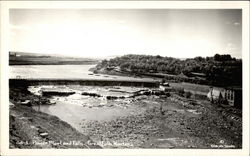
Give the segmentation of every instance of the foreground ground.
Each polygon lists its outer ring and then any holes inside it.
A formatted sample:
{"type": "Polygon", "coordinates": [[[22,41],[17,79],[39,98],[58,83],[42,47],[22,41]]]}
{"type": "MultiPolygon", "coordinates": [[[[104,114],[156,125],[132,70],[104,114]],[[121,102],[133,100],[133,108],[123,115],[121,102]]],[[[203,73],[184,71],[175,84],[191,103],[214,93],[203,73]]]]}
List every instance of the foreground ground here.
{"type": "Polygon", "coordinates": [[[10,95],[15,96],[14,100],[11,98],[10,107],[10,122],[9,124],[10,148],[101,148],[93,144],[92,140],[87,136],[82,134],[75,129],[67,123],[61,120],[57,117],[33,110],[31,107],[19,105],[21,104],[17,100],[31,99],[35,100],[37,97],[33,95],[29,94],[25,91],[18,88],[14,88],[16,89],[10,88],[10,95]]]}
{"type": "MultiPolygon", "coordinates": [[[[121,107],[125,110],[132,110],[130,114],[123,116],[117,116],[110,120],[83,120],[79,123],[81,128],[77,130],[73,128],[67,123],[54,116],[35,111],[31,107],[16,105],[10,109],[10,148],[96,148],[100,147],[107,148],[195,148],[242,148],[242,123],[240,111],[232,108],[226,108],[213,104],[206,100],[198,99],[194,99],[194,97],[187,98],[172,92],[170,97],[151,95],[143,95],[128,99],[126,104],[123,100],[112,100],[108,101],[110,109],[116,107],[121,107]],[[25,144],[27,140],[31,144],[25,144]]],[[[23,91],[21,92],[16,89],[11,89],[10,95],[12,95],[11,99],[15,101],[29,99],[36,99],[36,96],[30,94],[23,91]]],[[[107,106],[98,104],[93,107],[87,109],[101,109],[107,106]]],[[[82,108],[87,106],[78,106],[82,108]]]]}
{"type": "Polygon", "coordinates": [[[15,107],[10,109],[10,148],[100,148],[99,146],[95,146],[90,139],[90,138],[80,133],[73,128],[67,123],[62,121],[57,117],[45,114],[46,113],[37,112],[25,106],[16,105],[15,107]]]}
{"type": "Polygon", "coordinates": [[[242,144],[241,140],[242,134],[242,130],[241,119],[231,113],[223,108],[212,105],[207,101],[199,101],[193,100],[192,102],[184,100],[186,99],[178,96],[173,96],[167,99],[152,96],[147,98],[146,96],[133,103],[147,109],[143,113],[138,110],[138,112],[126,117],[121,117],[114,120],[105,122],[91,121],[83,121],[83,133],[88,135],[98,144],[106,148],[241,148],[242,144]],[[161,110],[161,104],[163,104],[163,114],[161,110]]]}

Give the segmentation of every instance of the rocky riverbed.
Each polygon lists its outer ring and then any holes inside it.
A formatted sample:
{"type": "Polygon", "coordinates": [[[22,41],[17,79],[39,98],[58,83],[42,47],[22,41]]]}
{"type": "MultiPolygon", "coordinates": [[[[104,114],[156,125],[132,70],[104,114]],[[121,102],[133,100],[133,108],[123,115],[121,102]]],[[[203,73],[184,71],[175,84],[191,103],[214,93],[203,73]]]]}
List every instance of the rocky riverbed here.
{"type": "Polygon", "coordinates": [[[187,106],[174,101],[170,99],[154,98],[147,98],[147,100],[136,103],[142,107],[147,107],[146,111],[142,113],[136,113],[132,115],[118,118],[114,120],[105,122],[93,121],[83,121],[82,124],[83,133],[88,135],[99,145],[105,148],[181,148],[241,148],[241,123],[229,119],[223,116],[219,108],[209,108],[209,103],[205,101],[194,106],[190,105],[187,109],[187,106]],[[164,113],[161,113],[160,107],[163,102],[163,107],[164,113]]]}
{"type": "MultiPolygon", "coordinates": [[[[34,136],[38,136],[38,140],[44,139],[48,141],[58,140],[71,141],[79,139],[88,142],[87,146],[79,146],[79,148],[86,148],[91,147],[96,148],[100,147],[105,148],[202,148],[242,148],[242,123],[239,111],[232,108],[224,108],[211,103],[206,100],[198,100],[191,96],[190,98],[183,97],[171,91],[171,96],[150,94],[146,91],[146,95],[140,94],[137,96],[131,96],[141,90],[145,90],[145,88],[130,88],[114,87],[110,88],[106,87],[102,88],[87,86],[89,87],[66,86],[70,89],[76,90],[76,94],[65,97],[51,97],[55,100],[59,100],[56,105],[46,107],[62,111],[55,115],[60,118],[46,117],[45,113],[37,112],[26,106],[14,107],[10,109],[10,136],[11,147],[28,148],[34,148],[38,146],[23,146],[19,147],[16,142],[23,139],[22,135],[27,136],[30,140],[34,139],[34,136]],[[121,99],[103,99],[109,96],[124,96],[127,98],[121,99]],[[82,95],[82,92],[91,93],[90,95],[82,95]],[[55,129],[58,125],[62,125],[61,129],[55,129]],[[68,112],[62,113],[65,109],[68,112]],[[100,95],[91,97],[91,95],[100,95]],[[83,140],[84,136],[88,138],[83,140]],[[25,109],[29,110],[25,113],[25,109]],[[235,120],[236,116],[239,120],[235,120]]],[[[38,95],[22,92],[18,92],[11,90],[11,95],[16,95],[11,98],[14,102],[23,96],[22,100],[26,100],[37,99],[38,95]]],[[[49,146],[49,148],[75,148],[71,146],[49,146]]],[[[43,96],[44,100],[50,100],[51,99],[43,96]]],[[[48,148],[46,145],[39,148],[48,148]]],[[[48,111],[53,115],[53,110],[48,111]]]]}

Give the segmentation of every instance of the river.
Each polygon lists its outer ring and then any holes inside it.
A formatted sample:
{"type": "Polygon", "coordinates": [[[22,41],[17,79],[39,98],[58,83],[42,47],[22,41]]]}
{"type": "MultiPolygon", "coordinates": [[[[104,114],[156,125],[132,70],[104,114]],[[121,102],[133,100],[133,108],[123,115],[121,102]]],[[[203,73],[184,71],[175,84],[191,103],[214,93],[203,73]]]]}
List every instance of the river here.
{"type": "MultiPolygon", "coordinates": [[[[41,106],[39,111],[41,111],[56,116],[70,124],[78,130],[82,132],[82,128],[81,123],[89,121],[108,121],[113,120],[118,117],[131,115],[131,114],[135,113],[136,106],[129,105],[130,101],[128,100],[108,100],[104,98],[90,97],[82,95],[81,96],[81,92],[88,92],[97,93],[103,96],[128,96],[128,93],[116,92],[109,91],[118,88],[113,87],[85,86],[76,85],[65,86],[30,86],[29,90],[35,94],[40,94],[37,92],[43,88],[47,88],[51,87],[56,88],[64,88],[73,90],[77,93],[66,97],[62,97],[54,96],[49,98],[57,103],[54,105],[49,105],[41,106]]],[[[105,79],[128,80],[143,80],[139,78],[120,76],[113,76],[101,74],[95,74],[88,70],[96,65],[16,65],[14,66],[10,66],[9,78],[24,78],[28,79],[30,78],[34,79],[38,78],[55,79],[97,79],[105,79]]],[[[143,88],[129,87],[118,87],[124,91],[137,91],[143,88]]],[[[39,107],[33,107],[34,109],[38,110],[39,107]]]]}
{"type": "MultiPolygon", "coordinates": [[[[241,147],[241,124],[232,123],[231,119],[227,121],[220,111],[215,106],[211,105],[209,101],[192,99],[192,102],[188,99],[171,92],[170,99],[163,96],[148,96],[144,95],[133,98],[128,98],[131,93],[147,88],[116,86],[103,86],[59,85],[51,86],[30,86],[28,89],[35,94],[41,94],[42,88],[65,89],[73,90],[75,94],[67,96],[53,96],[48,98],[57,104],[49,105],[43,105],[39,107],[33,107],[35,110],[47,113],[58,117],[69,124],[80,132],[90,137],[96,143],[104,148],[198,148],[211,148],[211,144],[217,143],[222,144],[217,141],[224,140],[228,144],[238,148],[241,147]],[[109,100],[104,98],[108,96],[123,96],[124,98],[109,100]],[[83,92],[94,93],[102,96],[99,97],[92,97],[85,94],[82,95],[83,92]],[[232,127],[232,125],[240,125],[234,129],[227,127],[232,127]],[[206,132],[206,136],[202,133],[199,132],[206,132]]],[[[63,78],[113,79],[135,79],[143,80],[138,78],[94,74],[88,70],[95,65],[61,65],[39,66],[35,66],[10,66],[10,78],[63,78]]],[[[207,92],[207,86],[197,86],[182,83],[174,85],[194,89],[200,92],[207,92]]]]}
{"type": "Polygon", "coordinates": [[[94,74],[93,72],[89,71],[89,69],[95,67],[95,65],[11,65],[13,66],[9,66],[9,78],[20,78],[31,79],[29,78],[35,79],[39,79],[43,78],[48,79],[97,79],[126,80],[151,80],[153,79],[145,78],[139,78],[123,76],[117,76],[101,74],[94,74]]]}
{"type": "Polygon", "coordinates": [[[41,95],[41,91],[46,88],[62,89],[60,88],[69,89],[75,91],[75,94],[68,96],[53,96],[48,98],[57,103],[52,105],[32,106],[35,110],[39,111],[56,116],[70,124],[74,127],[81,132],[83,133],[82,124],[91,121],[98,121],[98,122],[114,120],[119,117],[130,116],[128,115],[138,114],[138,110],[142,111],[141,112],[145,111],[137,106],[132,104],[133,101],[129,98],[113,100],[107,100],[106,96],[121,96],[128,97],[129,93],[119,92],[115,92],[111,90],[115,90],[138,91],[144,88],[130,87],[114,87],[85,86],[75,85],[68,86],[31,86],[27,89],[34,94],[41,95]],[[84,95],[81,95],[81,92],[96,93],[103,97],[92,97],[84,95]]]}

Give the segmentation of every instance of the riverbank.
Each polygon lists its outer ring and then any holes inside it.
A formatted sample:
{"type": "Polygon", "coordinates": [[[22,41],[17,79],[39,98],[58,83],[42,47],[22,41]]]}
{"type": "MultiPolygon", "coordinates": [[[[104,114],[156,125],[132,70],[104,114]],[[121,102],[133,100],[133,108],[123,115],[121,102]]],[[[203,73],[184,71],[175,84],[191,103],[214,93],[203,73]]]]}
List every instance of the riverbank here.
{"type": "Polygon", "coordinates": [[[237,149],[242,147],[242,126],[241,121],[235,121],[231,119],[231,117],[226,116],[223,112],[228,110],[212,105],[207,101],[194,101],[190,102],[176,95],[174,95],[169,98],[164,98],[153,96],[142,96],[136,98],[132,105],[138,106],[136,110],[134,110],[132,114],[128,116],[119,117],[111,121],[82,121],[82,133],[87,134],[98,144],[105,148],[165,148],[187,149],[185,148],[211,149],[209,148],[237,149]]]}
{"type": "MultiPolygon", "coordinates": [[[[212,104],[208,100],[196,99],[193,95],[190,97],[181,96],[175,92],[170,92],[171,97],[152,94],[133,96],[129,96],[128,99],[105,99],[101,96],[120,96],[124,94],[136,93],[139,88],[120,87],[74,86],[65,86],[66,88],[77,91],[77,94],[63,97],[53,97],[52,100],[56,101],[56,104],[43,107],[42,111],[47,112],[47,114],[34,110],[30,107],[18,105],[20,101],[30,100],[32,105],[36,104],[36,95],[30,93],[26,90],[17,90],[20,88],[10,88],[10,98],[15,105],[10,107],[10,142],[11,148],[94,148],[98,147],[107,148],[162,148],[166,149],[171,148],[181,149],[192,148],[201,148],[208,149],[212,148],[235,149],[240,149],[242,146],[242,125],[241,114],[236,111],[232,108],[224,108],[218,105],[212,104]],[[102,97],[91,97],[94,92],[102,97]],[[84,142],[78,146],[71,142],[78,142],[84,142]],[[51,143],[57,142],[57,146],[51,143]],[[80,94],[84,91],[84,95],[80,94]],[[63,142],[68,145],[63,145],[63,142]],[[86,93],[93,93],[87,95],[86,93]],[[28,142],[27,146],[25,142],[28,142]]],[[[42,97],[50,101],[49,97],[42,97]]]]}
{"type": "Polygon", "coordinates": [[[88,136],[84,135],[67,123],[58,118],[58,117],[41,112],[35,110],[28,106],[21,105],[20,101],[28,100],[32,101],[33,106],[37,100],[38,102],[38,97],[31,94],[23,88],[10,88],[10,96],[14,98],[10,99],[11,103],[10,107],[9,116],[10,120],[9,125],[10,148],[23,148],[21,149],[30,148],[34,149],[39,148],[100,148],[100,146],[96,146],[93,142],[88,136]]]}

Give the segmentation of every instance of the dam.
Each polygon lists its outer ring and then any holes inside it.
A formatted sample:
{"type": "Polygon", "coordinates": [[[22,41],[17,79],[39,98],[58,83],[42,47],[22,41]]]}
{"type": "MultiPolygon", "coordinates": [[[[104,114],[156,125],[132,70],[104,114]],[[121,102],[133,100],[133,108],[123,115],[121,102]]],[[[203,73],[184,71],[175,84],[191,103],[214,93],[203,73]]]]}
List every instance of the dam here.
{"type": "Polygon", "coordinates": [[[28,79],[9,79],[9,86],[15,87],[22,86],[27,86],[46,85],[73,85],[92,86],[124,86],[143,87],[159,87],[160,82],[159,81],[141,80],[124,80],[104,79],[67,79],[41,78],[40,79],[34,78],[30,78],[28,79]]]}
{"type": "Polygon", "coordinates": [[[19,65],[17,66],[10,66],[10,73],[9,82],[10,86],[16,86],[24,85],[28,86],[35,85],[72,85],[95,86],[122,86],[145,87],[159,87],[159,82],[155,80],[147,78],[138,78],[126,76],[111,75],[101,74],[95,74],[89,70],[96,65],[19,65]]]}

